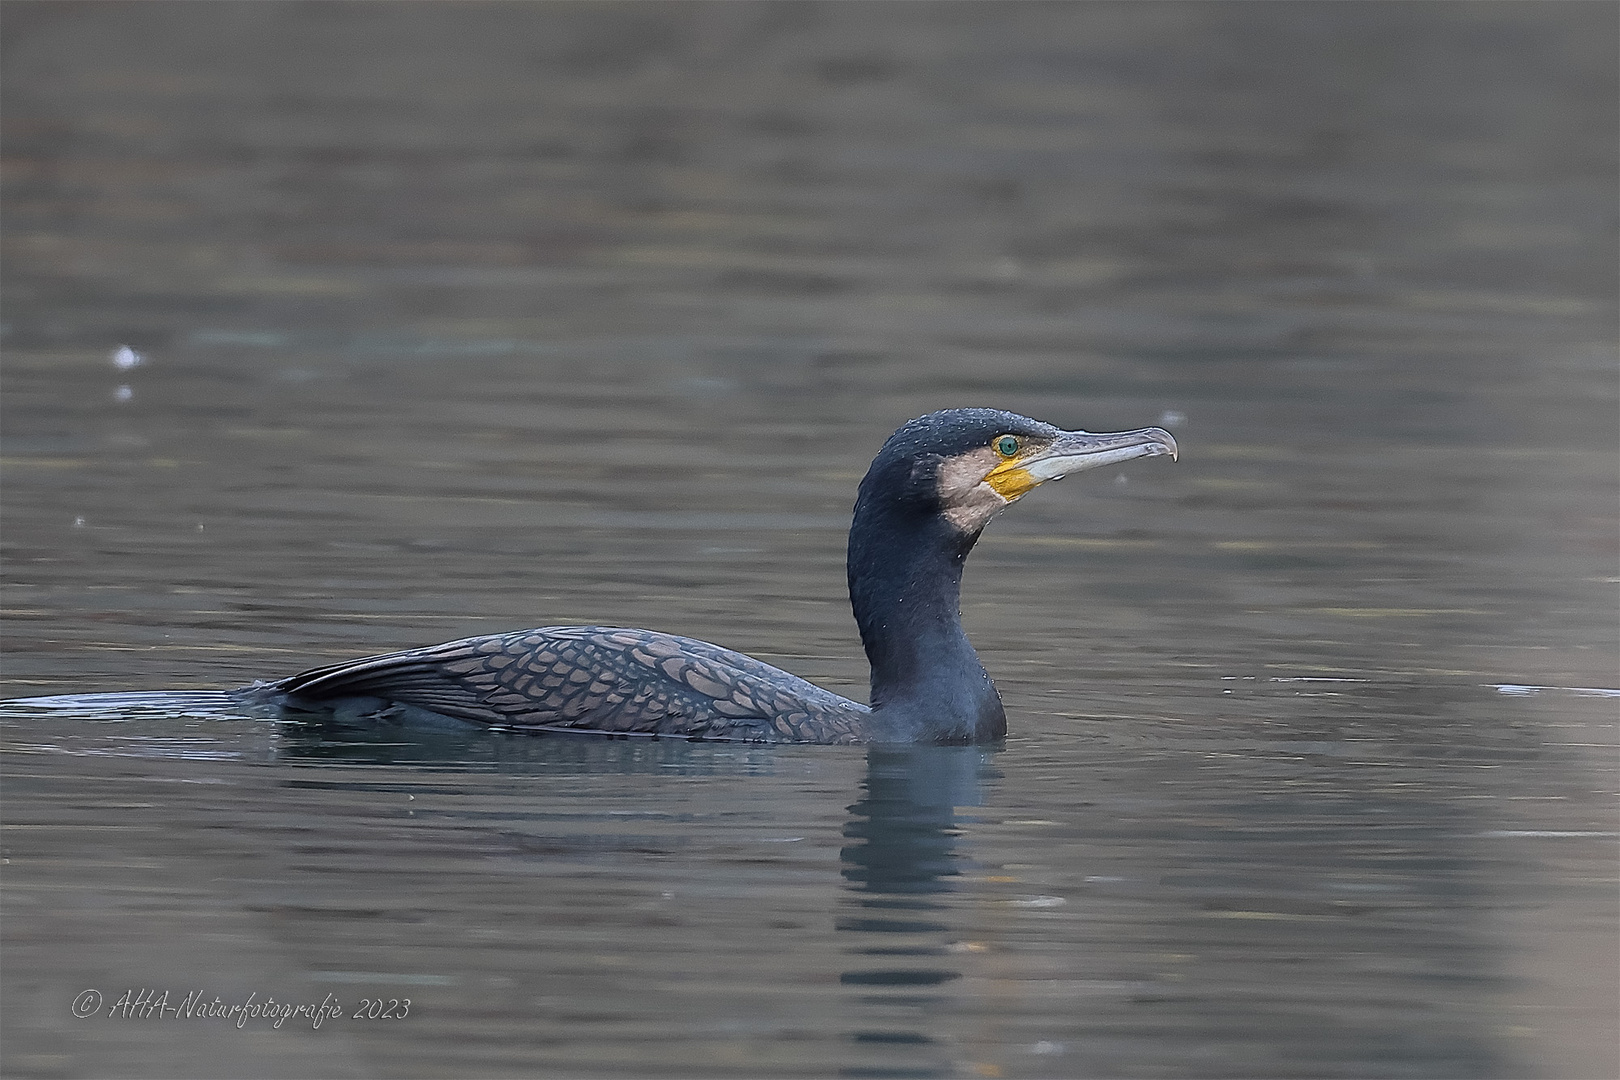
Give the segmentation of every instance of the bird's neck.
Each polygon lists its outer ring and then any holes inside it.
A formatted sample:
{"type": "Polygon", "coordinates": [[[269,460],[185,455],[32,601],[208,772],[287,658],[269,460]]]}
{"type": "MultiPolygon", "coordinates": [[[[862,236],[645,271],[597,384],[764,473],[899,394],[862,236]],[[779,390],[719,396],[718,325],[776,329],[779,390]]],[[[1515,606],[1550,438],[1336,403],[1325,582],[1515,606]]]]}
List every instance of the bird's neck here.
{"type": "Polygon", "coordinates": [[[850,538],[848,569],[852,607],[871,668],[871,704],[877,733],[882,738],[908,742],[977,742],[1005,734],[1005,720],[1000,699],[960,623],[960,588],[963,566],[978,534],[964,534],[936,514],[909,512],[909,507],[858,507],[850,538]]]}

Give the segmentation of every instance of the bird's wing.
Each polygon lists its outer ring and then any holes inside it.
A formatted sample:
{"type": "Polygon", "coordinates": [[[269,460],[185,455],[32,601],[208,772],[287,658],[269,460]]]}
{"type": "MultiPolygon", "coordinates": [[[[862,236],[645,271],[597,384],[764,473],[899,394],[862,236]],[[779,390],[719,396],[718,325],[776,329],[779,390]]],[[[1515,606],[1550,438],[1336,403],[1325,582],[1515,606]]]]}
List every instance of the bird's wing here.
{"type": "Polygon", "coordinates": [[[861,742],[864,707],[745,655],[692,639],[637,629],[602,627],[550,627],[470,639],[312,669],[269,687],[306,703],[346,697],[379,697],[474,722],[521,728],[775,741],[861,742]]]}

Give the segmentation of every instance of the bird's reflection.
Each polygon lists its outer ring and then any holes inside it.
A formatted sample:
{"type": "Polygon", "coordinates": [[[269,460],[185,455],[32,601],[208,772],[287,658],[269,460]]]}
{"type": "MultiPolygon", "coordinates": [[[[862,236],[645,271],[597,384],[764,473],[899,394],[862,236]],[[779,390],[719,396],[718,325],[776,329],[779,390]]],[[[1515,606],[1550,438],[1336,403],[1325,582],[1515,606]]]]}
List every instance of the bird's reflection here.
{"type": "Polygon", "coordinates": [[[956,849],[956,808],[980,805],[982,776],[992,752],[975,747],[921,746],[917,747],[874,747],[869,750],[863,796],[850,807],[851,818],[843,831],[848,842],[841,850],[843,876],[863,906],[878,908],[928,908],[927,896],[951,890],[951,879],[959,874],[956,849]]]}
{"type": "Polygon", "coordinates": [[[563,767],[589,773],[679,775],[772,774],[775,768],[774,747],[762,744],[566,735],[540,735],[503,732],[466,724],[433,729],[393,726],[346,726],[328,723],[281,724],[278,754],[285,760],[313,764],[398,767],[427,766],[439,771],[489,772],[515,776],[547,773],[563,767]]]}
{"type": "Polygon", "coordinates": [[[954,1066],[926,1030],[925,1015],[943,1000],[943,986],[961,977],[948,895],[971,862],[959,848],[961,809],[981,805],[984,780],[994,777],[994,749],[979,747],[871,747],[862,797],[851,806],[841,854],[847,912],[836,925],[849,936],[846,950],[852,961],[840,981],[855,992],[854,1015],[859,1019],[849,1038],[860,1050],[859,1060],[842,1070],[844,1076],[931,1076],[952,1074],[954,1066]]]}

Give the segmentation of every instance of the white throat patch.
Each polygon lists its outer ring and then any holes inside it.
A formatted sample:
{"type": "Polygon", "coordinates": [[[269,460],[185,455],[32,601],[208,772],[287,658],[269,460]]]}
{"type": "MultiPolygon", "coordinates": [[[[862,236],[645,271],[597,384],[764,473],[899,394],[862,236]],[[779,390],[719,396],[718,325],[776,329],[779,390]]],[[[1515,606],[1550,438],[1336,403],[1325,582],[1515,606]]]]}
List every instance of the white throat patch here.
{"type": "Polygon", "coordinates": [[[977,532],[1011,502],[993,489],[983,478],[1002,460],[992,449],[986,447],[944,461],[938,470],[938,491],[946,520],[964,533],[977,532]]]}

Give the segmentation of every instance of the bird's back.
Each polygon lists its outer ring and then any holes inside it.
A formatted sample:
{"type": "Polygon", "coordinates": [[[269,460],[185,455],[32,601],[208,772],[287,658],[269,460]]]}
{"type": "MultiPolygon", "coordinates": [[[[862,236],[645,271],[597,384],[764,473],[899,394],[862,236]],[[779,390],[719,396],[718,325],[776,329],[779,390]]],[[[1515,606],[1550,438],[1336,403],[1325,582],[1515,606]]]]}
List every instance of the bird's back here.
{"type": "Polygon", "coordinates": [[[249,692],[296,706],[317,707],[351,699],[376,699],[382,709],[399,704],[466,721],[520,729],[652,735],[755,741],[850,743],[867,741],[868,708],[744,654],[698,640],[641,629],[592,626],[556,626],[467,639],[312,669],[249,692]]]}

